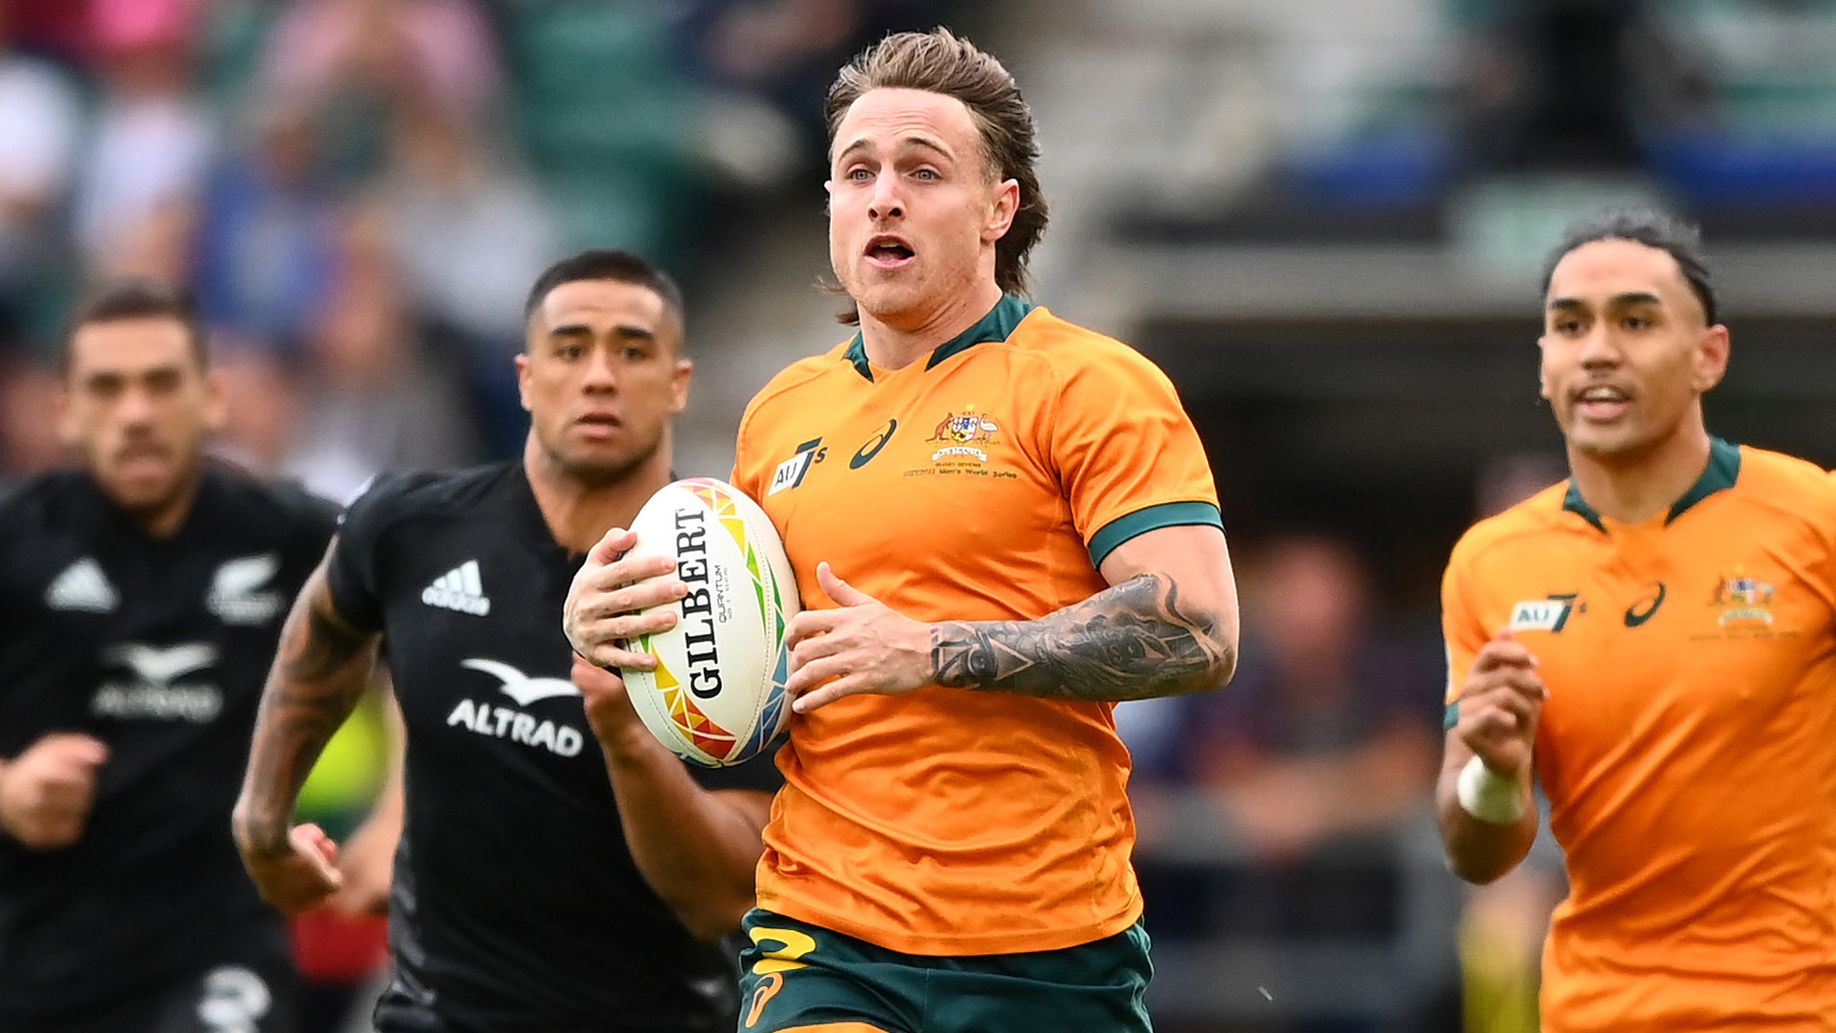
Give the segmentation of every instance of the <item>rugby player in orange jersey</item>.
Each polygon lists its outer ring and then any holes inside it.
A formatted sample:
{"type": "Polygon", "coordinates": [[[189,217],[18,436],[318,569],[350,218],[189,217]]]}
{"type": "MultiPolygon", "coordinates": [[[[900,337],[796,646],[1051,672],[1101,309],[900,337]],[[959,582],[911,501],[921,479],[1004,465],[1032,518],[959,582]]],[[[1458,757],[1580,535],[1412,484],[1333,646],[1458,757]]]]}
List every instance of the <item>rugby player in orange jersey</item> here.
{"type": "MultiPolygon", "coordinates": [[[[1238,626],[1235,588],[1211,474],[1196,433],[1167,377],[1128,346],[1064,320],[1022,298],[1026,256],[1046,225],[1031,114],[1007,70],[965,40],[943,30],[892,35],[843,69],[828,98],[830,257],[860,333],[782,372],[755,397],[741,423],[733,482],[759,500],[784,539],[806,608],[789,629],[794,717],[748,930],[742,1031],[960,1031],[994,1029],[1144,1031],[1148,961],[1139,894],[1129,861],[1135,833],[1125,790],[1130,761],[1114,729],[1114,702],[1217,688],[1234,672],[1238,626]]],[[[602,667],[645,665],[619,641],[674,622],[655,606],[680,596],[680,582],[646,581],[631,535],[615,531],[589,559],[570,592],[566,627],[577,650],[602,667]]]]}
{"type": "Polygon", "coordinates": [[[1547,1033],[1836,1030],[1836,484],[1811,463],[1711,437],[1700,400],[1725,374],[1730,342],[1692,229],[1653,213],[1613,213],[1572,233],[1547,277],[1540,385],[1564,436],[1572,478],[1472,528],[1453,551],[1442,588],[1450,673],[1445,760],[1437,792],[1441,828],[1452,869],[1469,881],[1490,882],[1522,861],[1538,829],[1532,778],[1549,798],[1551,831],[1564,849],[1570,892],[1555,914],[1544,956],[1542,1023],[1547,1033]]]}

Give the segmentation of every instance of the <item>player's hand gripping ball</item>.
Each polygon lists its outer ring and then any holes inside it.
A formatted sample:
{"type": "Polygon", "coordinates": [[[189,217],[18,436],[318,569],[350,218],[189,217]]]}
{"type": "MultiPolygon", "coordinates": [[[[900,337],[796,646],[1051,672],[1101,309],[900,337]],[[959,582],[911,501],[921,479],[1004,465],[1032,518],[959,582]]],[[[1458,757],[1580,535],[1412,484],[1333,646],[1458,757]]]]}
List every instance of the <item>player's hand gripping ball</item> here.
{"type": "Polygon", "coordinates": [[[760,753],[782,730],[790,714],[785,692],[788,652],[783,645],[787,625],[800,608],[795,577],[776,530],[762,509],[739,489],[713,478],[688,478],[665,486],[649,499],[632,522],[639,554],[673,556],[677,575],[687,586],[687,596],[671,605],[681,618],[673,628],[625,643],[630,651],[649,654],[657,661],[654,670],[621,669],[631,703],[646,727],[673,752],[694,763],[714,767],[736,765],[760,753]]]}

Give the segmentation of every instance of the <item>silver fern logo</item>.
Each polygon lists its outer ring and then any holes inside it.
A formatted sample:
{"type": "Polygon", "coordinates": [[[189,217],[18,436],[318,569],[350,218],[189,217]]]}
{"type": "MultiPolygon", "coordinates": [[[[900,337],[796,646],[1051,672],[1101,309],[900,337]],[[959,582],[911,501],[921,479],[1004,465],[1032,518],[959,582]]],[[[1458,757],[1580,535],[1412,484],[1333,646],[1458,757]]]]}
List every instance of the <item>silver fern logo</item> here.
{"type": "Polygon", "coordinates": [[[280,560],[277,554],[270,553],[229,560],[220,566],[215,575],[207,599],[207,608],[226,624],[249,625],[266,624],[281,612],[283,601],[279,592],[263,589],[279,570],[280,560]]]}

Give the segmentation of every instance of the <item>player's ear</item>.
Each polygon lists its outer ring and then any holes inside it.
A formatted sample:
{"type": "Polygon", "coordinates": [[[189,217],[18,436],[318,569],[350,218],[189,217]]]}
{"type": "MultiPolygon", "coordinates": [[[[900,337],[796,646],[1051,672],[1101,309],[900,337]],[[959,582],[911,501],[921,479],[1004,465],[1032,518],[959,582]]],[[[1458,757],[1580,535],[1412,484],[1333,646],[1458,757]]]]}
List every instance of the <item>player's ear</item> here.
{"type": "Polygon", "coordinates": [[[694,366],[693,361],[685,358],[677,358],[671,374],[671,401],[669,412],[677,415],[685,409],[688,401],[694,366]]]}
{"type": "Polygon", "coordinates": [[[1547,351],[1544,338],[1538,337],[1538,393],[1540,398],[1546,401],[1550,400],[1550,392],[1546,370],[1544,363],[1547,351]]]}
{"type": "Polygon", "coordinates": [[[526,350],[515,355],[514,359],[521,407],[526,411],[532,411],[530,396],[530,357],[526,350]]]}
{"type": "Polygon", "coordinates": [[[1730,336],[1726,325],[1716,324],[1705,329],[1696,346],[1693,358],[1694,368],[1693,385],[1698,392],[1705,392],[1718,385],[1725,375],[1730,356],[1730,336]]]}
{"type": "Polygon", "coordinates": [[[1006,179],[993,185],[989,214],[984,226],[983,239],[988,242],[996,241],[1003,237],[1011,226],[1020,205],[1019,186],[1016,180],[1006,179]]]}

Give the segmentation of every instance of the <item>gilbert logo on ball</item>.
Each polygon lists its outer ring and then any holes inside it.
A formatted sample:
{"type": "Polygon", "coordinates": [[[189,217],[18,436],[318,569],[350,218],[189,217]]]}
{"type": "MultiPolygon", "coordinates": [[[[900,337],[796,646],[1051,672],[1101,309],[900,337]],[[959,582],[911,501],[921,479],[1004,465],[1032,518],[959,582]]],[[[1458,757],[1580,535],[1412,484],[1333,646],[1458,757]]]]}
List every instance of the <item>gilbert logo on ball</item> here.
{"type": "Polygon", "coordinates": [[[758,754],[779,734],[789,714],[783,686],[787,677],[786,625],[800,609],[794,574],[775,529],[761,508],[740,490],[713,478],[689,478],[666,485],[647,501],[632,523],[638,553],[671,555],[689,594],[674,607],[681,621],[667,632],[639,637],[634,648],[657,659],[654,671],[622,670],[633,706],[648,729],[673,752],[694,763],[714,767],[738,764],[758,754]]]}

